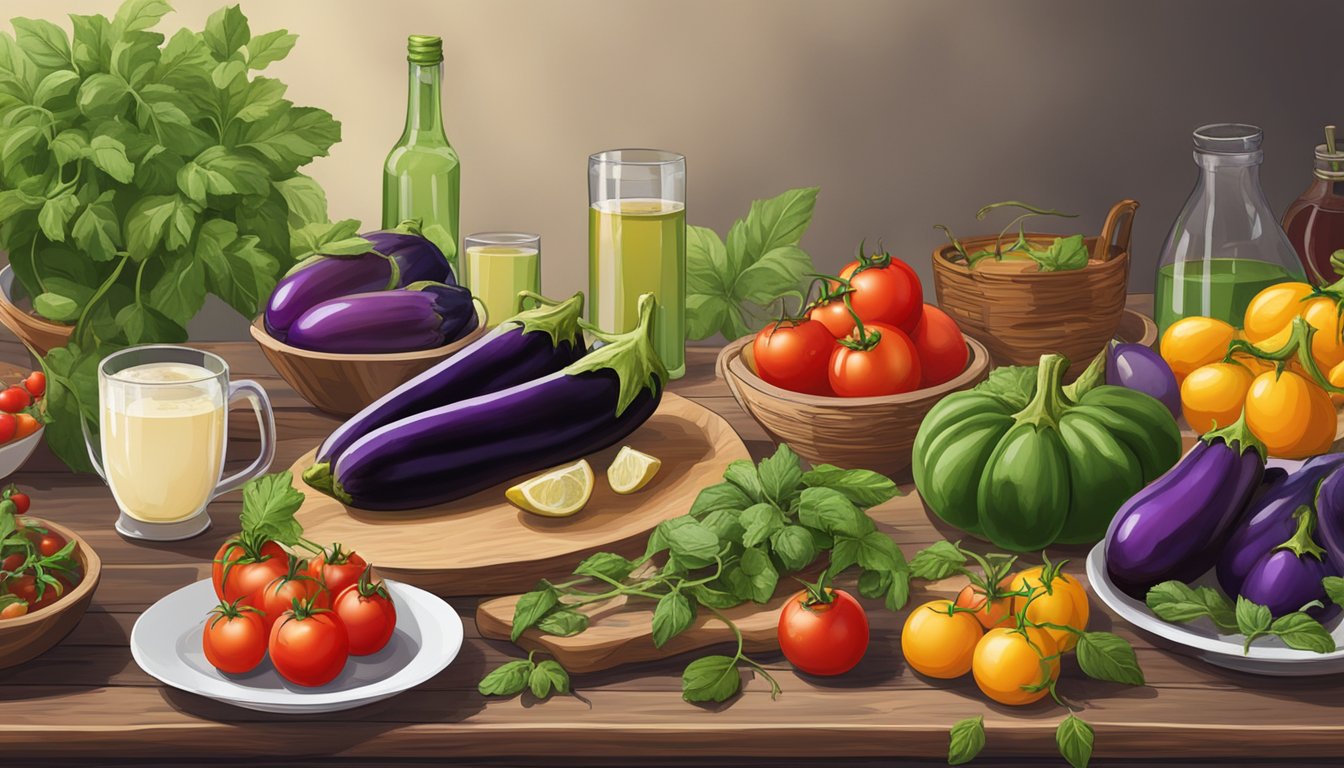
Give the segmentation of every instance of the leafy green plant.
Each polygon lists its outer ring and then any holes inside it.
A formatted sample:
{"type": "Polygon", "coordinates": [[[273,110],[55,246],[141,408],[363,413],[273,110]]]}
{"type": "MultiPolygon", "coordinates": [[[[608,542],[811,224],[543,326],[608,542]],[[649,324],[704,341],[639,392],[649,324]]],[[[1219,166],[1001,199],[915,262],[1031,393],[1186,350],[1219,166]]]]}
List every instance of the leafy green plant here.
{"type": "Polygon", "coordinates": [[[73,37],[48,20],[13,19],[14,36],[0,32],[0,246],[8,251],[14,273],[41,317],[73,325],[72,344],[49,354],[44,363],[51,387],[48,409],[54,421],[46,437],[55,452],[74,469],[89,469],[78,417],[94,417],[97,401],[95,365],[105,351],[130,344],[186,341],[186,322],[200,310],[208,293],[217,295],[245,317],[253,318],[281,272],[326,242],[352,236],[357,222],[328,222],[323,189],[299,170],[339,141],[340,125],[326,112],[287,101],[283,81],[254,74],[288,55],[297,37],[283,29],[254,35],[237,5],[211,14],[202,32],[181,29],[168,38],[152,29],[171,8],[164,0],[128,0],[110,20],[102,15],[72,15],[73,37]]]}
{"type": "MultiPolygon", "coordinates": [[[[1275,619],[1268,608],[1239,596],[1234,603],[1220,592],[1210,587],[1193,587],[1175,580],[1157,584],[1147,592],[1146,601],[1147,607],[1162,620],[1174,623],[1183,623],[1206,617],[1223,632],[1244,634],[1244,652],[1248,653],[1253,642],[1262,637],[1276,636],[1290,648],[1328,654],[1337,650],[1334,638],[1322,624],[1306,612],[1307,605],[1301,610],[1285,614],[1275,619]]],[[[1325,577],[1323,583],[1331,601],[1344,606],[1344,581],[1337,577],[1325,577]]]]}
{"type": "Polygon", "coordinates": [[[971,269],[985,259],[990,258],[999,261],[1009,258],[1028,258],[1036,262],[1041,272],[1082,269],[1087,266],[1090,255],[1082,235],[1055,238],[1045,249],[1037,248],[1025,235],[1025,221],[1036,216],[1052,216],[1068,218],[1075,218],[1076,214],[1064,213],[1054,209],[1047,209],[1016,201],[1006,201],[988,204],[976,213],[977,220],[983,220],[991,211],[1001,208],[1012,208],[1024,211],[1011,220],[1001,231],[995,240],[993,249],[982,249],[970,254],[960,240],[956,238],[948,227],[940,224],[934,227],[944,233],[959,255],[971,269]],[[1003,240],[1015,226],[1019,231],[1016,240],[1005,248],[1003,240]]]}
{"type": "Polygon", "coordinates": [[[798,244],[810,223],[819,187],[791,189],[775,198],[754,201],[746,217],[735,221],[724,241],[711,228],[687,226],[687,284],[686,317],[688,338],[698,340],[719,333],[731,340],[751,332],[764,321],[769,306],[786,297],[794,297],[801,305],[815,269],[810,257],[798,244]]]}
{"type": "MultiPolygon", "coordinates": [[[[893,612],[904,606],[909,596],[909,570],[900,549],[889,536],[879,531],[865,511],[898,495],[896,484],[876,473],[821,465],[805,472],[797,455],[784,445],[757,466],[748,461],[734,462],[725,472],[725,481],[703,489],[687,514],[661,523],[651,534],[644,555],[634,561],[613,553],[594,553],[576,568],[573,579],[558,583],[544,581],[517,601],[510,638],[515,642],[530,628],[558,636],[576,636],[589,626],[581,607],[618,598],[654,601],[652,640],[660,648],[691,626],[700,611],[706,611],[728,626],[738,640],[735,655],[710,655],[692,661],[683,672],[683,698],[689,701],[724,701],[740,691],[740,664],[756,669],[778,694],[779,686],[761,665],[744,654],[741,631],[723,611],[746,602],[767,603],[774,595],[782,577],[806,569],[828,551],[827,573],[837,575],[857,564],[859,592],[866,597],[883,600],[893,612]]],[[[523,669],[515,660],[489,674],[481,684],[481,693],[518,689],[523,669]]]]}

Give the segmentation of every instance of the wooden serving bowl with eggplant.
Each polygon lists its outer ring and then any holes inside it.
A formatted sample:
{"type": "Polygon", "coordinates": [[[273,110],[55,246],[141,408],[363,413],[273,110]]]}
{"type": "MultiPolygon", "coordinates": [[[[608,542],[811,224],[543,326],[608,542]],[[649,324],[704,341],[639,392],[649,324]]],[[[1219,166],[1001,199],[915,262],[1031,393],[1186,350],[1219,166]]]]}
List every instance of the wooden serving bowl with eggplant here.
{"type": "Polygon", "coordinates": [[[451,266],[437,246],[419,234],[413,224],[406,223],[395,229],[372,232],[342,242],[341,254],[320,254],[302,261],[278,282],[262,315],[251,326],[252,335],[281,377],[315,408],[339,416],[350,416],[388,392],[475,341],[485,333],[488,319],[483,305],[457,283],[451,266]]]}

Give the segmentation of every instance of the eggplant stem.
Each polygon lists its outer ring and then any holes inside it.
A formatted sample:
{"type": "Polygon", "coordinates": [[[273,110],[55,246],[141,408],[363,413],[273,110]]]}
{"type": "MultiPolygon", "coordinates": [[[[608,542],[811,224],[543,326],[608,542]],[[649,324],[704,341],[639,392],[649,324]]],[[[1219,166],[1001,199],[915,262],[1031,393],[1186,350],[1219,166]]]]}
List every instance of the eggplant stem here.
{"type": "Polygon", "coordinates": [[[1274,548],[1274,551],[1285,550],[1290,551],[1299,558],[1310,556],[1314,557],[1318,560],[1324,560],[1325,550],[1315,542],[1313,537],[1317,520],[1317,515],[1313,506],[1304,504],[1300,506],[1294,511],[1293,516],[1297,521],[1297,526],[1292,536],[1282,544],[1274,548]]]}
{"type": "Polygon", "coordinates": [[[1226,427],[1211,430],[1205,433],[1201,438],[1205,443],[1210,443],[1215,439],[1220,439],[1231,448],[1235,442],[1239,454],[1244,454],[1247,449],[1251,448],[1257,451],[1263,461],[1267,456],[1267,450],[1262,442],[1255,436],[1246,423],[1245,416],[1245,410],[1243,406],[1242,412],[1237,421],[1226,427]]]}

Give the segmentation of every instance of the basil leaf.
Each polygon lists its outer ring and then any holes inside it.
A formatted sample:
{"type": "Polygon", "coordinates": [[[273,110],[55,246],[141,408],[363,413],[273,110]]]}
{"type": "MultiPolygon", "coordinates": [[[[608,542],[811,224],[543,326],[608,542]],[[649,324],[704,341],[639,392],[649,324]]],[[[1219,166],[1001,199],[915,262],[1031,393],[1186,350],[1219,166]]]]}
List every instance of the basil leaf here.
{"type": "Polygon", "coordinates": [[[745,533],[745,529],[742,523],[742,513],[736,511],[722,510],[717,510],[703,517],[702,523],[719,537],[720,541],[741,542],[745,533]]]}
{"type": "Polygon", "coordinates": [[[1249,638],[1262,633],[1269,629],[1272,621],[1272,616],[1268,608],[1239,596],[1236,601],[1235,616],[1238,630],[1249,638]]]}
{"type": "Polygon", "coordinates": [[[904,570],[891,573],[892,580],[885,599],[885,605],[889,611],[895,612],[904,608],[910,597],[910,574],[904,570]]]}
{"type": "Polygon", "coordinates": [[[745,529],[740,542],[747,547],[754,547],[766,541],[775,533],[784,528],[786,522],[783,513],[772,503],[765,502],[751,506],[742,512],[739,519],[745,529]]]}
{"type": "Polygon", "coordinates": [[[250,41],[251,36],[247,20],[237,5],[224,7],[211,14],[207,20],[203,34],[204,39],[218,60],[225,61],[250,41]]]}
{"type": "Polygon", "coordinates": [[[1087,768],[1092,755],[1094,742],[1094,732],[1091,726],[1076,716],[1069,714],[1059,725],[1056,732],[1056,741],[1060,753],[1073,768],[1087,768]]]}
{"type": "Polygon", "coordinates": [[[553,610],[541,619],[536,625],[537,629],[545,634],[562,637],[568,637],[576,635],[586,630],[589,624],[589,619],[587,615],[573,609],[567,609],[553,610]]]}
{"type": "Polygon", "coordinates": [[[56,242],[64,242],[66,228],[71,218],[79,206],[79,201],[73,193],[68,192],[47,200],[39,211],[38,218],[38,223],[44,235],[50,240],[56,242]]]}
{"type": "Polygon", "coordinates": [[[603,576],[614,581],[624,581],[634,569],[634,562],[617,554],[606,552],[600,552],[585,558],[574,571],[574,575],[589,576],[603,576]]]}
{"type": "Polygon", "coordinates": [[[888,478],[878,473],[860,469],[844,469],[828,464],[821,464],[804,474],[802,478],[803,484],[809,487],[823,487],[838,491],[860,508],[867,509],[884,503],[900,495],[900,491],[896,484],[888,478]]]}
{"type": "Polygon", "coordinates": [[[893,540],[885,534],[875,530],[866,534],[859,539],[857,556],[858,562],[864,569],[894,572],[906,569],[907,565],[902,553],[893,540]]]}
{"type": "Polygon", "coordinates": [[[154,26],[161,18],[172,10],[170,5],[164,0],[127,0],[118,10],[113,20],[113,28],[118,36],[128,33],[147,29],[154,26]]]}
{"type": "Polygon", "coordinates": [[[528,684],[533,695],[539,699],[545,699],[553,692],[568,694],[570,690],[570,682],[567,671],[556,661],[549,659],[537,663],[530,673],[528,684]]]}
{"type": "Polygon", "coordinates": [[[1137,686],[1145,684],[1145,679],[1132,646],[1122,638],[1112,633],[1099,632],[1086,632],[1079,636],[1076,648],[1077,660],[1082,671],[1090,677],[1095,679],[1137,686]]]}
{"type": "Polygon", "coordinates": [[[801,523],[809,527],[825,531],[834,535],[844,535],[857,538],[863,536],[876,528],[871,520],[840,492],[829,488],[814,487],[805,489],[801,494],[798,514],[801,523]]]}
{"type": "Polygon", "coordinates": [[[743,490],[733,483],[725,482],[706,487],[700,491],[690,509],[689,515],[696,518],[702,518],[712,512],[724,510],[741,511],[755,503],[743,490]]]}
{"type": "Polygon", "coordinates": [[[130,183],[135,173],[135,167],[127,158],[125,145],[119,141],[107,135],[96,135],[89,141],[90,151],[90,157],[94,165],[118,181],[124,183],[130,183]]]}
{"type": "Polygon", "coordinates": [[[246,483],[242,489],[243,507],[239,517],[243,535],[260,540],[269,539],[288,546],[298,545],[302,537],[302,526],[294,519],[294,515],[302,504],[304,497],[293,485],[293,479],[290,470],[260,476],[246,483]]]}
{"type": "Polygon", "coordinates": [[[831,550],[830,562],[827,570],[833,576],[840,574],[858,562],[859,542],[857,538],[846,536],[835,536],[831,550]]]}
{"type": "Polygon", "coordinates": [[[522,692],[528,685],[534,666],[532,662],[526,659],[521,659],[508,662],[494,669],[483,678],[478,685],[478,692],[483,695],[512,696],[522,692]]]}
{"type": "Polygon", "coordinates": [[[697,584],[689,588],[690,595],[699,603],[707,607],[721,610],[734,607],[741,604],[743,600],[728,592],[697,584]]]}
{"type": "Polygon", "coordinates": [[[961,571],[967,562],[967,557],[954,542],[940,541],[916,553],[910,562],[911,575],[916,578],[933,581],[941,580],[961,571]]]}
{"type": "Polygon", "coordinates": [[[247,64],[250,69],[259,70],[265,69],[268,65],[287,56],[299,38],[285,29],[281,29],[255,36],[246,44],[247,64]]]}
{"type": "Polygon", "coordinates": [[[1193,588],[1179,581],[1167,581],[1154,586],[1147,593],[1146,604],[1157,616],[1165,621],[1180,623],[1191,621],[1203,617],[1208,617],[1221,629],[1229,632],[1237,630],[1237,621],[1232,604],[1220,593],[1209,587],[1193,588]]]}
{"type": "Polygon", "coordinates": [[[713,563],[718,554],[720,545],[718,535],[699,522],[686,518],[688,522],[666,531],[667,540],[671,552],[688,567],[693,568],[703,567],[713,563]]]}
{"type": "Polygon", "coordinates": [[[750,586],[750,599],[757,603],[767,603],[774,594],[778,581],[778,573],[769,557],[762,549],[752,547],[744,551],[741,560],[741,571],[745,576],[750,586]]]}
{"type": "Polygon", "coordinates": [[[1270,626],[1268,632],[1281,638],[1283,642],[1291,648],[1319,653],[1330,653],[1336,651],[1336,643],[1332,635],[1315,619],[1303,612],[1295,612],[1279,617],[1270,626]]]}
{"type": "Polygon", "coordinates": [[[689,627],[695,615],[694,608],[688,599],[678,591],[673,591],[661,597],[656,604],[652,619],[652,637],[655,647],[662,648],[666,643],[689,627]]]}
{"type": "Polygon", "coordinates": [[[818,550],[812,536],[805,527],[788,525],[775,532],[770,538],[771,550],[787,570],[796,572],[805,568],[815,560],[818,550]]]}
{"type": "Polygon", "coordinates": [[[960,721],[951,727],[949,734],[948,765],[961,765],[972,761],[983,749],[986,741],[982,715],[960,721]]]}
{"type": "Polygon", "coordinates": [[[858,582],[858,588],[861,596],[871,599],[880,599],[884,598],[890,586],[892,576],[891,572],[866,570],[861,573],[858,582]]]}
{"type": "Polygon", "coordinates": [[[724,476],[727,481],[737,487],[755,503],[765,500],[763,486],[756,465],[747,460],[738,460],[731,463],[725,471],[724,476]]]}
{"type": "Polygon", "coordinates": [[[815,269],[808,254],[795,244],[779,246],[766,252],[754,263],[741,273],[734,286],[733,299],[761,306],[768,306],[783,297],[794,297],[801,305],[808,276],[815,269]]]}
{"type": "Polygon", "coordinates": [[[80,315],[81,305],[71,298],[54,293],[46,292],[39,295],[33,299],[33,309],[43,317],[58,322],[72,322],[80,315]]]}
{"type": "Polygon", "coordinates": [[[516,643],[523,633],[538,622],[549,612],[559,604],[559,595],[555,588],[548,583],[543,582],[539,588],[520,596],[516,604],[512,623],[511,640],[516,643]]]}
{"type": "Polygon", "coordinates": [[[799,492],[798,488],[802,481],[803,474],[799,457],[785,444],[780,444],[773,455],[761,461],[758,468],[758,476],[765,498],[781,508],[786,508],[799,492]]]}
{"type": "Polygon", "coordinates": [[[683,699],[689,702],[723,702],[740,691],[741,681],[735,658],[721,655],[712,655],[696,659],[687,666],[682,674],[683,699]]]}
{"type": "Polygon", "coordinates": [[[746,234],[745,253],[761,256],[779,247],[797,244],[809,225],[819,190],[818,186],[789,190],[774,198],[754,201],[745,220],[746,234]]]}
{"type": "Polygon", "coordinates": [[[15,39],[19,47],[37,66],[47,69],[56,69],[73,65],[73,59],[68,39],[62,29],[49,21],[41,19],[13,18],[11,23],[15,31],[15,39]]]}
{"type": "Polygon", "coordinates": [[[1344,578],[1336,576],[1327,576],[1322,581],[1323,587],[1329,599],[1337,605],[1344,606],[1344,578]]]}

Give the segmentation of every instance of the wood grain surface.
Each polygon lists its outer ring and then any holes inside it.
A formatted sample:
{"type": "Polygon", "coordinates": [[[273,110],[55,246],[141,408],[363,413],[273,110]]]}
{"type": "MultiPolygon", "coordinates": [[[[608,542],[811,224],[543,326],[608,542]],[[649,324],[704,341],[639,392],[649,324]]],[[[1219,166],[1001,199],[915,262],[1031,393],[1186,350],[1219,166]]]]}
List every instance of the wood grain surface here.
{"type": "MultiPolygon", "coordinates": [[[[868,656],[846,677],[825,680],[794,673],[778,654],[760,656],[785,690],[773,701],[764,680],[748,676],[743,694],[720,705],[696,706],[680,699],[680,673],[692,655],[572,678],[577,695],[538,702],[528,694],[512,699],[485,699],[474,688],[485,671],[521,653],[508,643],[483,639],[469,620],[462,654],[442,674],[402,696],[350,712],[307,718],[247,712],[162,687],[137,668],[126,645],[138,614],[165,594],[205,576],[213,553],[236,528],[240,494],[228,494],[210,505],[214,528],[194,540],[169,544],[125,541],[112,530],[117,508],[96,478],[70,475],[43,447],[13,480],[34,494],[33,512],[76,529],[103,559],[103,578],[87,614],[64,642],[30,663],[0,672],[0,754],[7,765],[281,764],[589,766],[881,766],[946,764],[947,727],[964,717],[984,716],[989,742],[978,765],[1060,766],[1053,734],[1065,711],[1047,700],[1019,709],[986,703],[971,680],[927,681],[904,666],[898,645],[903,616],[869,602],[872,638],[868,656]]],[[[1096,765],[1268,765],[1339,764],[1344,743],[1344,676],[1296,680],[1265,678],[1216,669],[1153,641],[1097,608],[1091,628],[1114,631],[1134,643],[1148,684],[1135,688],[1088,680],[1067,660],[1059,692],[1096,729],[1096,765]]],[[[277,409],[280,466],[288,466],[338,423],[304,404],[274,373],[251,342],[208,345],[229,360],[236,376],[258,379],[268,390],[277,409]]],[[[713,348],[691,348],[687,376],[674,384],[675,391],[725,416],[758,458],[774,448],[712,375],[713,348]]],[[[919,511],[888,504],[874,512],[880,528],[896,537],[907,556],[946,534],[919,511]]],[[[240,462],[255,454],[255,427],[241,411],[231,427],[230,454],[240,462]]],[[[959,585],[954,581],[916,587],[912,602],[948,595],[959,585]]],[[[16,342],[0,340],[0,358],[23,363],[26,354],[16,342]]],[[[453,597],[453,608],[469,617],[479,601],[453,597]]],[[[1079,559],[1081,550],[1051,553],[1079,559]]]]}
{"type": "Polygon", "coordinates": [[[292,465],[295,485],[306,497],[296,516],[310,540],[352,545],[384,575],[445,596],[504,594],[530,590],[540,578],[571,572],[584,557],[603,549],[632,556],[642,551],[649,532],[661,522],[686,513],[701,488],[718,481],[731,461],[751,458],[746,447],[728,423],[711,410],[669,392],[649,420],[621,443],[587,457],[596,475],[592,498],[582,511],[568,518],[546,518],[522,511],[505,500],[505,491],[515,479],[457,501],[416,510],[375,512],[351,508],[305,484],[299,476],[311,465],[315,448],[292,465]],[[658,457],[664,464],[650,483],[637,494],[619,495],[612,491],[604,473],[622,444],[658,457]]]}

